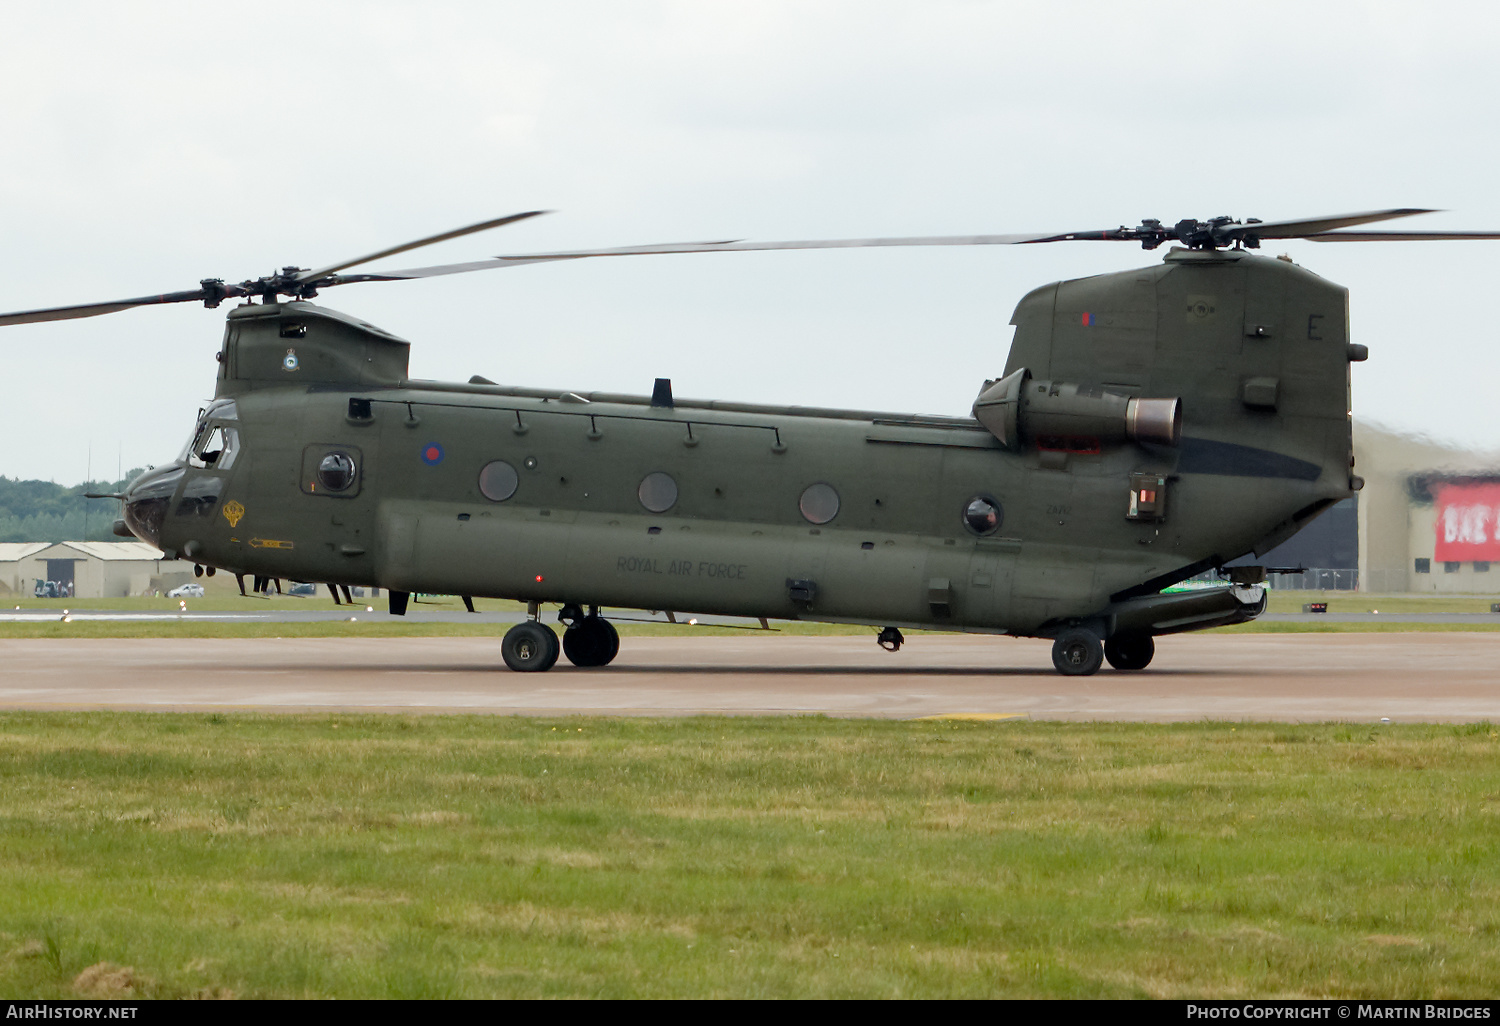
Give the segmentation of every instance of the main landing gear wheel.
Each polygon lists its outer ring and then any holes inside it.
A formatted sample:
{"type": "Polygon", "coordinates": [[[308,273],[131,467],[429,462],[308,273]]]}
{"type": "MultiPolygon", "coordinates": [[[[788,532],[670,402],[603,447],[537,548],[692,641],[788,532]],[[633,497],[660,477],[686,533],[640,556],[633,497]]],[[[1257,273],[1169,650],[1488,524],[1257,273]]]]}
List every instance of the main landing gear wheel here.
{"type": "Polygon", "coordinates": [[[1153,659],[1155,649],[1154,640],[1150,635],[1136,634],[1127,634],[1114,636],[1104,643],[1104,657],[1115,670],[1128,671],[1135,671],[1145,669],[1153,659]]]}
{"type": "Polygon", "coordinates": [[[590,615],[578,621],[564,632],[561,643],[562,651],[576,667],[596,667],[608,665],[619,651],[619,636],[613,625],[601,617],[590,615]]]}
{"type": "Polygon", "coordinates": [[[514,626],[504,635],[501,647],[503,659],[510,669],[517,672],[538,672],[550,669],[557,661],[561,646],[556,634],[551,629],[536,621],[525,621],[514,626]]]}
{"type": "Polygon", "coordinates": [[[1059,673],[1066,675],[1091,675],[1098,671],[1103,661],[1104,653],[1100,639],[1091,631],[1079,627],[1064,631],[1055,638],[1052,653],[1054,666],[1059,673]]]}

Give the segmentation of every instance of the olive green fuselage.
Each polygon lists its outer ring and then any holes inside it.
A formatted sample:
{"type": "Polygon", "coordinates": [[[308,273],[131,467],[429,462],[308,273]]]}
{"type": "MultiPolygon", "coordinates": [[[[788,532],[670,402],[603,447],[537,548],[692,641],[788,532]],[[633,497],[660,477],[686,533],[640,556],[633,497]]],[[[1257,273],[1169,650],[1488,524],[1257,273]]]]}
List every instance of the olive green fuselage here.
{"type": "Polygon", "coordinates": [[[1026,367],[1036,378],[1096,385],[1121,395],[1182,398],[1182,442],[1176,446],[1066,438],[1001,442],[975,420],[688,401],[654,407],[648,398],[407,380],[404,341],[307,302],[243,307],[232,314],[220,363],[219,399],[199,427],[232,429],[236,448],[227,468],[191,459],[160,520],[158,543],[171,553],[235,573],[392,589],[658,610],[1036,634],[1098,616],[1193,573],[1277,543],[1350,491],[1347,322],[1343,290],[1291,265],[1235,253],[1173,255],[1162,266],[1045,287],[1022,301],[1008,371],[1026,367]],[[1129,519],[1131,475],[1160,474],[1166,506],[1160,517],[1129,519]],[[319,462],[332,451],[353,457],[356,479],[340,492],[319,484],[319,462]],[[999,526],[981,536],[964,516],[975,497],[999,505],[999,526]],[[481,471],[499,460],[514,470],[512,494],[481,488],[481,471]],[[803,492],[816,483],[831,486],[838,504],[831,519],[826,505],[804,515],[803,492]],[[676,500],[663,506],[641,483],[651,474],[669,475],[676,500]]]}

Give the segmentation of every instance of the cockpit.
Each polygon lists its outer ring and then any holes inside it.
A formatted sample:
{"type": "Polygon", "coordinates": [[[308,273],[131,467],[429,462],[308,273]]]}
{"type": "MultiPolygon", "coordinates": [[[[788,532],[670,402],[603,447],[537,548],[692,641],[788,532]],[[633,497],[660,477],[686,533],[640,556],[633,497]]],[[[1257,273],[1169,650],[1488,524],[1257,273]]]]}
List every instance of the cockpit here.
{"type": "Polygon", "coordinates": [[[209,469],[223,471],[231,468],[239,447],[237,410],[233,400],[221,400],[202,410],[192,436],[179,457],[180,462],[193,469],[209,469]]]}
{"type": "Polygon", "coordinates": [[[169,512],[175,517],[211,517],[217,507],[227,476],[224,472],[232,467],[240,449],[237,409],[233,400],[219,400],[202,410],[187,444],[173,463],[149,470],[130,484],[125,498],[124,519],[131,532],[139,538],[159,546],[169,512]]]}

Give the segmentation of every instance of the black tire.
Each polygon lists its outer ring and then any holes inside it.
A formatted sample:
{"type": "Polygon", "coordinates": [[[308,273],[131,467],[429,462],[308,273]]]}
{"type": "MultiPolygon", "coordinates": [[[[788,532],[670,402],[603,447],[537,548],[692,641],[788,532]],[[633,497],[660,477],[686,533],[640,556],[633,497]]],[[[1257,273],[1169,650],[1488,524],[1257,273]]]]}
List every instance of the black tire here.
{"type": "Polygon", "coordinates": [[[618,653],[619,639],[617,631],[608,621],[596,616],[588,616],[577,622],[576,626],[565,631],[561,643],[563,652],[574,665],[580,667],[596,667],[608,665],[618,653]]]}
{"type": "Polygon", "coordinates": [[[515,625],[507,632],[502,641],[502,656],[507,666],[515,672],[539,672],[548,670],[555,664],[560,653],[560,644],[556,634],[543,624],[533,621],[527,621],[515,625]]]}
{"type": "Polygon", "coordinates": [[[1103,646],[1098,636],[1091,631],[1080,628],[1073,628],[1064,631],[1055,638],[1053,648],[1053,663],[1057,671],[1064,675],[1092,675],[1098,671],[1104,659],[1103,646]]]}
{"type": "Polygon", "coordinates": [[[1111,666],[1120,671],[1137,671],[1145,669],[1153,659],[1155,650],[1154,639],[1148,634],[1126,634],[1112,637],[1104,643],[1104,656],[1111,666]]]}

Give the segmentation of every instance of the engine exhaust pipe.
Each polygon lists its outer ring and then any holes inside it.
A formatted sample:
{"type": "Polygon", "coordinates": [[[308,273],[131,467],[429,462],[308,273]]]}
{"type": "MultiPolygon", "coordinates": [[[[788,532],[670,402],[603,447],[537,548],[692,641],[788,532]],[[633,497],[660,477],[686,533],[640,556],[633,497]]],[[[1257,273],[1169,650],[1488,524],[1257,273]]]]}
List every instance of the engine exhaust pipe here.
{"type": "Polygon", "coordinates": [[[974,403],[973,416],[1009,449],[1020,449],[1023,442],[1084,441],[1100,444],[1124,441],[1172,446],[1181,444],[1182,402],[1177,398],[1152,399],[1133,398],[1098,387],[1064,382],[1037,380],[1024,368],[986,386],[974,403]]]}

